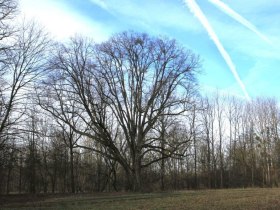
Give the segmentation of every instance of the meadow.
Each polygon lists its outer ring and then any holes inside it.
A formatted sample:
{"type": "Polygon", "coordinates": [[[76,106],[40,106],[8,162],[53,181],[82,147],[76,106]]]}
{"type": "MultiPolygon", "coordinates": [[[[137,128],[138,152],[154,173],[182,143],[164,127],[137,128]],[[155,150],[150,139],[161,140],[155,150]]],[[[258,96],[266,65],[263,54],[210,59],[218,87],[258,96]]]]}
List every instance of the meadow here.
{"type": "Polygon", "coordinates": [[[276,188],[248,188],[246,189],[231,189],[184,191],[153,193],[109,193],[87,194],[63,195],[64,194],[48,195],[13,195],[1,196],[0,201],[0,209],[15,209],[27,210],[31,209],[50,210],[77,210],[118,209],[122,210],[135,209],[159,209],[203,209],[207,210],[218,209],[250,209],[254,210],[259,209],[280,209],[280,189],[276,188]]]}

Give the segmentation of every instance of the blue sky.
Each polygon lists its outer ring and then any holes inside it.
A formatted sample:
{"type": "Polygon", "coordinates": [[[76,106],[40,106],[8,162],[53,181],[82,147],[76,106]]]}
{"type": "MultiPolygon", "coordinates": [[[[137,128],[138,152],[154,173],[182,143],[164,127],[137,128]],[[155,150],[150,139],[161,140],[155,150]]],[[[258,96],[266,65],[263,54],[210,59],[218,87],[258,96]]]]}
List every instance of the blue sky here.
{"type": "Polygon", "coordinates": [[[202,72],[198,77],[200,86],[203,93],[207,93],[219,90],[225,93],[245,97],[245,93],[240,84],[241,81],[250,97],[265,96],[280,98],[280,0],[185,0],[65,0],[20,0],[21,9],[25,17],[34,19],[41,24],[58,40],[64,40],[76,34],[82,34],[91,38],[97,42],[104,41],[115,33],[130,30],[142,32],[157,36],[161,35],[176,39],[183,46],[200,55],[202,62],[202,72]],[[207,30],[190,6],[194,4],[198,6],[207,20],[223,48],[235,67],[230,67],[228,62],[224,58],[207,30]],[[215,2],[221,2],[253,26],[255,31],[242,24],[215,5],[215,2]],[[235,68],[240,80],[240,83],[234,75],[231,68],[235,68]]]}

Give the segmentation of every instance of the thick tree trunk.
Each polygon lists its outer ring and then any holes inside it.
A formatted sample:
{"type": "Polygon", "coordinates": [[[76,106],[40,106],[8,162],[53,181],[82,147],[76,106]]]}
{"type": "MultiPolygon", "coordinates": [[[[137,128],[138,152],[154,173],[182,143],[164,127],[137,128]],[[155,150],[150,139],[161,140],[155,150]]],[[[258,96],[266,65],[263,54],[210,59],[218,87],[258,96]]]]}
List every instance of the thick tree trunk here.
{"type": "Polygon", "coordinates": [[[141,181],[141,165],[140,156],[138,153],[135,158],[134,168],[133,179],[133,190],[134,192],[138,192],[142,190],[141,185],[142,184],[141,181]]]}
{"type": "Polygon", "coordinates": [[[141,162],[139,159],[140,155],[135,155],[132,168],[126,165],[122,165],[124,169],[126,176],[126,185],[125,189],[128,191],[139,192],[142,190],[141,173],[141,162]]]}
{"type": "Polygon", "coordinates": [[[132,180],[131,182],[132,178],[132,175],[130,174],[132,174],[130,170],[128,168],[124,168],[126,176],[126,180],[125,189],[127,191],[131,191],[132,189],[132,180]]]}

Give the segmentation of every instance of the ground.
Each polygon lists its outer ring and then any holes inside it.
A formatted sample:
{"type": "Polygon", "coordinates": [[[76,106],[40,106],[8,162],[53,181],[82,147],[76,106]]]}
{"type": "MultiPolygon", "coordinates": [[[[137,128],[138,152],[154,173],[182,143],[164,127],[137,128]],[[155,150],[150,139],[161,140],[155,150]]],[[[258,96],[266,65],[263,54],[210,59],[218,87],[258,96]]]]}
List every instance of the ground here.
{"type": "Polygon", "coordinates": [[[0,209],[7,209],[12,210],[22,209],[59,210],[76,210],[117,209],[121,210],[130,209],[139,209],[143,210],[148,209],[193,209],[197,210],[202,209],[209,210],[216,209],[220,210],[225,209],[247,209],[251,210],[262,209],[280,209],[280,188],[251,188],[247,189],[233,189],[211,190],[183,191],[156,193],[147,193],[143,194],[137,193],[110,193],[88,194],[66,195],[59,194],[53,195],[38,195],[34,196],[28,195],[18,195],[0,196],[0,209]]]}

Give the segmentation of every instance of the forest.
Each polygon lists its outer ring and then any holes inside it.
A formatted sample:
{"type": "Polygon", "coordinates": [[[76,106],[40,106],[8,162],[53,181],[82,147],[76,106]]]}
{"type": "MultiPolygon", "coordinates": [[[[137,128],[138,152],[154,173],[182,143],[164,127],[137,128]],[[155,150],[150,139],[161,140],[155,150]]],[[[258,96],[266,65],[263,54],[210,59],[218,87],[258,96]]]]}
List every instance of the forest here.
{"type": "Polygon", "coordinates": [[[69,193],[126,191],[145,192],[190,189],[256,187],[277,187],[280,180],[280,141],[278,133],[280,118],[279,102],[273,98],[257,98],[249,100],[229,94],[215,93],[202,93],[199,88],[199,76],[202,64],[200,57],[174,40],[160,36],[156,37],[143,33],[128,31],[116,34],[103,43],[95,43],[87,37],[75,36],[63,42],[54,41],[37,23],[21,20],[21,24],[15,23],[18,18],[18,3],[14,0],[0,0],[0,194],[19,193],[69,193]]]}

